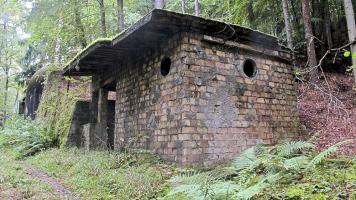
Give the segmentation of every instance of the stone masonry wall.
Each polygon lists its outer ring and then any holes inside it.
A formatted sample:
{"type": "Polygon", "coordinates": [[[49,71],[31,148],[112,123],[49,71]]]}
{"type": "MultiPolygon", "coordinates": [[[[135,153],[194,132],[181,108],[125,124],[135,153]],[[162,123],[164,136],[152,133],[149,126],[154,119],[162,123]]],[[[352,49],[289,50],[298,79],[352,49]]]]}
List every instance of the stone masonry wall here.
{"type": "Polygon", "coordinates": [[[184,44],[184,49],[189,52],[187,64],[183,79],[183,86],[186,95],[183,101],[183,118],[184,124],[181,135],[184,150],[182,164],[198,164],[208,166],[233,159],[245,149],[259,143],[271,144],[283,139],[296,139],[299,135],[299,120],[297,110],[297,105],[292,66],[267,56],[238,48],[233,48],[223,45],[204,41],[202,35],[189,34],[188,44],[184,44]],[[242,70],[242,64],[245,59],[251,59],[256,62],[257,73],[254,78],[247,77],[242,70]]]}
{"type": "Polygon", "coordinates": [[[203,35],[188,33],[182,33],[175,36],[163,44],[155,51],[149,51],[136,60],[120,67],[117,73],[115,131],[115,150],[124,147],[148,149],[160,154],[162,158],[171,161],[175,161],[182,165],[194,165],[209,166],[230,160],[238,155],[245,149],[258,143],[272,144],[282,139],[293,139],[298,137],[298,118],[292,70],[291,66],[276,59],[239,48],[233,48],[203,40],[203,35]],[[241,65],[246,58],[256,61],[257,75],[253,78],[249,78],[242,73],[241,65]],[[170,57],[172,64],[168,76],[162,76],[160,72],[160,63],[164,56],[170,57]]]}
{"type": "Polygon", "coordinates": [[[144,55],[136,60],[120,68],[117,79],[116,95],[117,93],[116,106],[115,148],[116,150],[122,147],[139,148],[148,149],[160,154],[164,159],[172,161],[179,161],[182,149],[178,139],[180,131],[181,115],[181,110],[180,105],[182,101],[182,97],[180,97],[182,81],[181,69],[184,69],[182,62],[184,55],[182,54],[180,41],[182,36],[178,34],[159,46],[160,51],[154,50],[149,51],[144,55]],[[162,76],[160,70],[161,59],[168,56],[171,60],[171,68],[168,76],[162,76]]]}

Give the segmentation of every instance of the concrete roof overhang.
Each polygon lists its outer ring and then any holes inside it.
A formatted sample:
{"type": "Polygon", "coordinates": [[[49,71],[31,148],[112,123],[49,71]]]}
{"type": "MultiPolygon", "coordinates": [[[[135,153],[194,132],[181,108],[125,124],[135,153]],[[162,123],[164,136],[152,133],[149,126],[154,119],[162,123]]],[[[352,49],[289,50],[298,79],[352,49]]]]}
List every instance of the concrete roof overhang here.
{"type": "MultiPolygon", "coordinates": [[[[158,48],[160,43],[179,32],[192,32],[221,39],[225,41],[230,41],[247,46],[254,46],[271,51],[277,52],[277,56],[279,56],[278,52],[283,52],[283,55],[289,54],[287,50],[278,44],[277,38],[273,36],[241,26],[229,24],[219,21],[212,20],[190,15],[163,10],[155,9],[141,19],[133,25],[113,38],[101,39],[94,42],[75,56],[64,68],[63,73],[66,76],[89,76],[94,75],[104,70],[123,62],[128,59],[136,59],[139,54],[148,49],[158,48]]],[[[288,59],[290,56],[283,58],[281,59],[288,59]]]]}

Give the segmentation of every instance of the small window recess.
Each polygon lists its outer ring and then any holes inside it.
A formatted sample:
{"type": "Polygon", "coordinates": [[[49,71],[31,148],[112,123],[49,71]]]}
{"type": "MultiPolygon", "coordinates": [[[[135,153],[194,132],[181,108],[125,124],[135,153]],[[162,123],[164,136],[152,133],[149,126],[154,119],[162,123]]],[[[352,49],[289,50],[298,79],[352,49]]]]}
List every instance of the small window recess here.
{"type": "Polygon", "coordinates": [[[171,59],[168,57],[164,57],[161,61],[160,71],[162,76],[167,76],[169,74],[171,66],[171,59]]]}
{"type": "Polygon", "coordinates": [[[257,73],[257,69],[255,61],[254,61],[251,59],[248,59],[244,60],[244,61],[242,65],[242,70],[245,76],[250,77],[248,78],[252,78],[256,77],[257,73]]]}

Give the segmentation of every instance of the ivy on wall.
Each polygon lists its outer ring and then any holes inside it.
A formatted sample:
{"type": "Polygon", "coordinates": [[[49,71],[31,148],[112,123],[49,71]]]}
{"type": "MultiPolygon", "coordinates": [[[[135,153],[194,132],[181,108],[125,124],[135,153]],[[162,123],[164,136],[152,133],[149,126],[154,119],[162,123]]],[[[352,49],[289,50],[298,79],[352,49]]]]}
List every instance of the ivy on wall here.
{"type": "Polygon", "coordinates": [[[88,86],[89,80],[83,79],[78,80],[71,78],[63,78],[62,75],[53,70],[48,70],[47,80],[45,82],[44,90],[40,104],[37,113],[37,119],[43,122],[45,130],[49,137],[55,140],[58,146],[65,144],[67,139],[67,136],[70,126],[75,104],[79,100],[81,100],[87,96],[88,92],[88,86]]]}

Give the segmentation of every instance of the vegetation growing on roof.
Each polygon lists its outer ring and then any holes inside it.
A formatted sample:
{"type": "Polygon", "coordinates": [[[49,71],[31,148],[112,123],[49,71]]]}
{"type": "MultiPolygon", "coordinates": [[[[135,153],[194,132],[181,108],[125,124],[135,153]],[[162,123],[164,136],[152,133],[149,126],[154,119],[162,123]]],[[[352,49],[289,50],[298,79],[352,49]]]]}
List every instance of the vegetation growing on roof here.
{"type": "Polygon", "coordinates": [[[95,40],[88,45],[83,49],[78,52],[66,65],[63,66],[65,67],[69,66],[74,62],[89,49],[94,46],[101,43],[109,43],[111,44],[114,39],[118,37],[126,31],[123,31],[111,37],[101,38],[99,38],[95,40]]]}
{"type": "Polygon", "coordinates": [[[78,100],[87,95],[88,81],[84,81],[84,79],[78,80],[68,78],[65,83],[61,76],[55,75],[54,74],[47,77],[51,80],[46,81],[43,94],[40,103],[37,113],[37,119],[35,120],[41,121],[44,125],[45,130],[48,136],[49,137],[56,141],[56,145],[59,146],[65,144],[70,126],[72,118],[72,114],[74,109],[75,104],[78,100]],[[71,84],[71,89],[69,90],[66,84],[71,84]]]}

